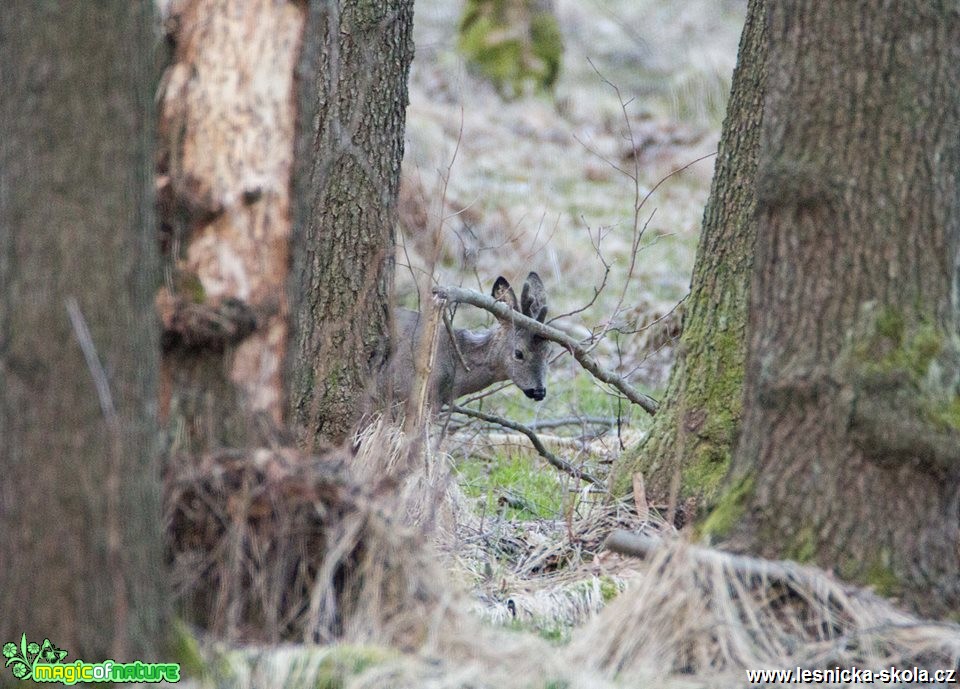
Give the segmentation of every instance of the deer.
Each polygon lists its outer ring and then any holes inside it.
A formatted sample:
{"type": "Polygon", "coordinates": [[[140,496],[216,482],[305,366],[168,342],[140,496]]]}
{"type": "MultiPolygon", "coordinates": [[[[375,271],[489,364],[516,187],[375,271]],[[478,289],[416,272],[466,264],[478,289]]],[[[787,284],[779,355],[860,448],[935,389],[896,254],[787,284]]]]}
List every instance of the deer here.
{"type": "MultiPolygon", "coordinates": [[[[429,399],[432,404],[449,404],[460,397],[480,391],[495,383],[510,379],[530,399],[541,402],[546,396],[545,379],[550,342],[524,328],[514,325],[510,319],[498,319],[494,327],[479,330],[455,329],[452,337],[446,328],[441,327],[434,362],[428,381],[429,399]]],[[[394,313],[397,342],[390,368],[395,399],[407,399],[413,383],[415,350],[420,338],[422,316],[419,312],[397,308],[394,313]]],[[[546,292],[542,281],[536,272],[530,272],[523,285],[519,302],[513,289],[504,277],[499,276],[493,286],[491,295],[524,315],[543,323],[548,311],[546,292]]]]}

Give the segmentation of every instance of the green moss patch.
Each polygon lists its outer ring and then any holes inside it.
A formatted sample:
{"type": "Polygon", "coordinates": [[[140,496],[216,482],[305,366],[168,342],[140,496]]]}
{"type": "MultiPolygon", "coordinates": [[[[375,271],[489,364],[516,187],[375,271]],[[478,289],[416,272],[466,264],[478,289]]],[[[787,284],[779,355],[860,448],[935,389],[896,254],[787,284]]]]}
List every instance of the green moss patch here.
{"type": "Polygon", "coordinates": [[[513,520],[522,520],[554,518],[563,513],[563,503],[564,493],[560,485],[556,470],[551,467],[543,467],[543,459],[517,451],[497,455],[490,462],[475,458],[462,462],[458,467],[460,483],[467,495],[485,502],[484,509],[489,513],[503,511],[506,518],[513,520]]]}
{"type": "Polygon", "coordinates": [[[460,27],[458,47],[473,69],[490,80],[504,97],[511,98],[523,95],[530,86],[539,91],[546,91],[552,88],[559,74],[563,49],[562,35],[556,17],[533,0],[468,0],[460,27]]]}
{"type": "Polygon", "coordinates": [[[321,663],[317,677],[316,689],[342,689],[345,685],[348,678],[358,675],[370,667],[384,662],[392,658],[394,654],[383,647],[371,646],[355,646],[345,645],[335,647],[321,663]]]}
{"type": "Polygon", "coordinates": [[[744,477],[722,493],[716,504],[699,528],[699,532],[701,536],[713,539],[721,538],[729,534],[733,528],[744,516],[754,489],[754,481],[752,477],[744,477]]]}

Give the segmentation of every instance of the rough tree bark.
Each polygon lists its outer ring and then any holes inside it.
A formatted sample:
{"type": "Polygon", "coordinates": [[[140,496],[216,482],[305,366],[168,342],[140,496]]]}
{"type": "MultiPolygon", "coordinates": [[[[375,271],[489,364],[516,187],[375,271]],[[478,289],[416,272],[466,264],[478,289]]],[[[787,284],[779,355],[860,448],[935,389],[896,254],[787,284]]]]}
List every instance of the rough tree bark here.
{"type": "Polygon", "coordinates": [[[310,450],[318,441],[341,442],[363,414],[368,390],[386,360],[389,349],[389,302],[392,285],[395,211],[402,156],[409,66],[412,60],[412,0],[312,0],[302,61],[301,133],[296,188],[298,202],[297,235],[294,242],[295,337],[291,376],[291,414],[303,444],[310,450]]]}
{"type": "Polygon", "coordinates": [[[290,203],[296,105],[294,75],[306,12],[301,3],[271,0],[195,0],[169,3],[164,22],[172,58],[162,80],[159,120],[158,193],[166,275],[156,302],[164,328],[161,417],[170,428],[174,451],[198,453],[223,447],[244,447],[268,442],[284,417],[283,368],[288,345],[289,308],[286,293],[289,271],[290,203]]]}
{"type": "Polygon", "coordinates": [[[154,93],[152,4],[144,0],[50,3],[25,0],[5,3],[0,19],[0,431],[0,641],[50,639],[74,658],[131,660],[154,657],[161,639],[163,604],[156,422],[158,336],[152,303],[158,280],[152,185],[152,101],[154,93]],[[64,305],[73,298],[89,329],[89,339],[77,334],[64,305]]]}
{"type": "Polygon", "coordinates": [[[946,3],[906,2],[825,3],[801,0],[771,5],[767,96],[757,185],[759,227],[751,300],[743,431],[734,459],[732,481],[704,529],[728,537],[732,545],[766,556],[787,557],[835,568],[843,577],[871,584],[925,614],[956,614],[960,608],[960,420],[960,253],[960,15],[946,3]]]}
{"type": "Polygon", "coordinates": [[[756,233],[754,181],[759,145],[766,77],[766,0],[750,0],[740,44],[739,54],[717,156],[710,196],[704,214],[702,231],[684,316],[684,330],[665,399],[641,448],[617,467],[614,486],[620,493],[630,488],[632,473],[639,471],[644,476],[648,497],[657,503],[681,506],[684,517],[691,517],[698,501],[709,501],[716,494],[729,468],[729,460],[740,419],[746,338],[747,305],[756,233]]]}

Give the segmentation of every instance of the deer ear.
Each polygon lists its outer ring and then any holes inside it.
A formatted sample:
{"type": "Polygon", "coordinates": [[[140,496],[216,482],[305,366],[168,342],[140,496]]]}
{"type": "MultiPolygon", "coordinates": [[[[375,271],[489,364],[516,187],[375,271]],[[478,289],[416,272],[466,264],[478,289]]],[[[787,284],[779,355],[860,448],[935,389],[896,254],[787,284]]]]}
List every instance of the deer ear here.
{"type": "Polygon", "coordinates": [[[547,300],[545,288],[541,279],[536,272],[531,272],[527,277],[522,290],[521,299],[521,312],[525,315],[541,322],[545,319],[547,311],[547,300]]]}
{"type": "Polygon", "coordinates": [[[495,282],[492,291],[492,295],[494,299],[505,303],[513,309],[517,311],[518,305],[516,296],[512,288],[507,280],[500,275],[495,282]]]}

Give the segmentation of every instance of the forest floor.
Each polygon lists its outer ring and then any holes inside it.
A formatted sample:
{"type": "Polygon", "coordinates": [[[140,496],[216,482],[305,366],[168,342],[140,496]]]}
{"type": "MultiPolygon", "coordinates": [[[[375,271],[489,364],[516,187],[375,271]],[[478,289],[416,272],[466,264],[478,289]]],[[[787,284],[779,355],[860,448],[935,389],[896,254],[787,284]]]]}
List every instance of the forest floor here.
{"type": "MultiPolygon", "coordinates": [[[[960,627],[916,619],[871,592],[848,586],[817,568],[740,557],[678,539],[659,539],[643,560],[603,551],[603,538],[618,526],[653,534],[669,530],[643,500],[618,503],[545,463],[522,436],[455,417],[442,419],[427,443],[410,445],[397,429],[381,424],[368,430],[348,463],[357,486],[371,486],[397,465],[406,469],[385,500],[357,505],[317,558],[344,598],[342,644],[200,644],[196,687],[348,687],[352,689],[617,689],[757,686],[745,671],[767,668],[955,667],[960,659],[960,627]]],[[[461,2],[417,0],[401,208],[403,246],[398,254],[398,288],[404,302],[415,306],[417,282],[465,285],[487,293],[498,274],[519,286],[530,269],[539,272],[547,286],[552,316],[590,306],[553,323],[584,339],[613,325],[630,332],[595,343],[598,357],[656,398],[663,393],[678,332],[675,307],[687,291],[713,166],[715,151],[746,4],[743,0],[555,0],[565,43],[564,66],[554,95],[506,101],[465,67],[455,48],[461,2]],[[440,259],[433,275],[423,270],[437,245],[440,259]]],[[[548,399],[535,405],[510,384],[481,400],[484,409],[529,425],[576,417],[578,424],[538,429],[546,445],[573,464],[602,476],[618,455],[641,441],[648,418],[583,372],[561,351],[548,375],[548,399]]],[[[289,532],[309,527],[324,514],[309,499],[289,532]]],[[[457,325],[487,322],[476,309],[458,310],[457,325]]],[[[323,608],[336,592],[312,593],[307,612],[323,608]]],[[[311,494],[297,475],[295,496],[311,494]]]]}
{"type": "MultiPolygon", "coordinates": [[[[547,283],[551,317],[590,306],[553,324],[582,339],[613,326],[619,330],[591,343],[604,363],[655,397],[663,393],[679,328],[678,304],[687,292],[722,119],[746,3],[740,1],[558,0],[556,8],[564,39],[563,67],[554,92],[505,101],[493,86],[466,66],[455,48],[461,4],[438,0],[418,0],[415,21],[416,56],[412,67],[401,202],[403,246],[398,256],[398,290],[409,305],[416,306],[416,283],[427,278],[426,265],[440,237],[435,281],[488,292],[499,274],[518,286],[532,269],[547,283]]],[[[626,514],[545,464],[523,436],[487,426],[454,423],[438,449],[455,458],[460,486],[478,516],[457,541],[457,562],[470,572],[481,612],[494,621],[527,620],[549,637],[562,638],[624,584],[617,572],[596,569],[588,552],[570,555],[571,523],[579,523],[579,543],[626,514]],[[464,541],[486,543],[464,557],[464,541]]],[[[484,410],[527,424],[579,418],[582,422],[541,431],[546,444],[565,459],[602,477],[618,454],[640,442],[649,417],[580,369],[573,358],[560,351],[548,374],[546,401],[534,404],[508,383],[482,400],[484,410]]],[[[458,311],[458,324],[488,324],[485,313],[466,307],[458,311]]]]}

